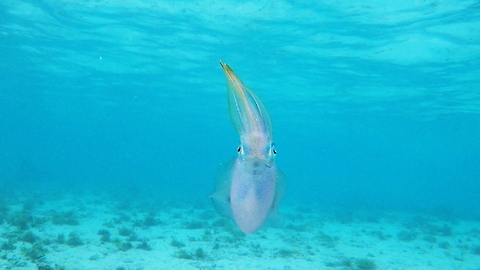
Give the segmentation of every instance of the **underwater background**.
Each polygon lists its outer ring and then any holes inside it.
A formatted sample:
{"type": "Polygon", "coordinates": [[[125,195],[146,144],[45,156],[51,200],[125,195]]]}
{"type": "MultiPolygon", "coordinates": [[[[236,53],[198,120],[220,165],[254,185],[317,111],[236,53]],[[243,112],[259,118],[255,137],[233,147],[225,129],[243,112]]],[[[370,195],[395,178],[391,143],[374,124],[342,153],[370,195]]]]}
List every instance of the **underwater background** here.
{"type": "Polygon", "coordinates": [[[226,80],[218,61],[224,61],[261,97],[272,119],[277,150],[276,164],[287,176],[286,192],[279,208],[291,206],[325,209],[342,207],[355,211],[361,209],[421,213],[478,220],[480,213],[480,2],[450,0],[366,1],[124,1],[15,0],[0,2],[0,200],[7,202],[40,197],[45,200],[67,194],[77,197],[93,194],[121,200],[186,201],[213,209],[208,198],[214,187],[215,173],[219,165],[235,157],[239,139],[228,117],[226,80]]]}

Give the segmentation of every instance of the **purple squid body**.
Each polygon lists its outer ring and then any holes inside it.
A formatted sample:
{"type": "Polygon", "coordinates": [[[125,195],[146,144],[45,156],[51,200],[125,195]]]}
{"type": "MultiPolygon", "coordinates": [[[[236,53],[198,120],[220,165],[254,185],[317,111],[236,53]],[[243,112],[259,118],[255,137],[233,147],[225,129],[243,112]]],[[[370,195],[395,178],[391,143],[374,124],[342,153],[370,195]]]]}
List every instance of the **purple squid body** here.
{"type": "Polygon", "coordinates": [[[218,184],[216,190],[211,196],[218,211],[227,216],[231,215],[240,229],[245,233],[251,233],[259,229],[271,212],[276,211],[278,202],[281,196],[278,185],[278,174],[274,159],[276,152],[273,140],[273,131],[271,122],[268,112],[260,99],[253,91],[246,87],[229,66],[221,62],[220,63],[227,77],[229,111],[231,119],[237,132],[240,136],[240,144],[238,148],[238,157],[230,164],[228,169],[222,169],[225,179],[218,184]]]}

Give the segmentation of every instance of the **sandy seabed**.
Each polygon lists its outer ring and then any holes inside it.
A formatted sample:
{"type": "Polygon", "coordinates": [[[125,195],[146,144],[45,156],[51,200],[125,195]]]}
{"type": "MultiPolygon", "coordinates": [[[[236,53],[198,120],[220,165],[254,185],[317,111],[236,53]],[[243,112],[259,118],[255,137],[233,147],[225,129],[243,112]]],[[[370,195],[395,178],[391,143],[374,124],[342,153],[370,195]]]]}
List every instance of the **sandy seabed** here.
{"type": "Polygon", "coordinates": [[[266,227],[250,235],[243,234],[230,219],[220,217],[210,204],[182,202],[164,202],[160,203],[110,200],[95,196],[67,197],[55,200],[39,200],[29,199],[0,203],[0,269],[198,269],[430,269],[480,269],[480,222],[421,214],[390,212],[358,211],[343,209],[323,211],[301,206],[279,209],[287,220],[282,228],[266,227]]]}

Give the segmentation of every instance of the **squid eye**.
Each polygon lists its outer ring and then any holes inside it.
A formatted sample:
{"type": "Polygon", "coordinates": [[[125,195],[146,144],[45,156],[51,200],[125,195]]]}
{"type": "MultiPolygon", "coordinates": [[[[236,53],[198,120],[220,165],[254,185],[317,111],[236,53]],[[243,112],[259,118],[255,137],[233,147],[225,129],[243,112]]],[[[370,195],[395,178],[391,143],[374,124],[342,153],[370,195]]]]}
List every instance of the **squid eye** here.
{"type": "Polygon", "coordinates": [[[239,152],[241,152],[241,147],[238,147],[237,152],[241,153],[239,152]]]}
{"type": "Polygon", "coordinates": [[[271,143],[270,148],[273,154],[276,155],[277,153],[276,148],[274,143],[271,143]]]}

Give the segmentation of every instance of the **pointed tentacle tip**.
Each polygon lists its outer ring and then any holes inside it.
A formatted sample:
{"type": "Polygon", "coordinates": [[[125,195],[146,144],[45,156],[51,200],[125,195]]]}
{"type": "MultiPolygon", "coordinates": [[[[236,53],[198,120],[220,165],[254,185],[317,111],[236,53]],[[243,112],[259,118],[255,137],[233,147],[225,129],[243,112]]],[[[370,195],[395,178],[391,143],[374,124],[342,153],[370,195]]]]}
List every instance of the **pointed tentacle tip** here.
{"type": "Polygon", "coordinates": [[[220,60],[219,62],[223,69],[224,68],[225,70],[225,67],[229,66],[220,60]]]}
{"type": "Polygon", "coordinates": [[[234,71],[225,63],[220,60],[219,62],[221,66],[224,70],[224,71],[230,73],[234,71]]]}

